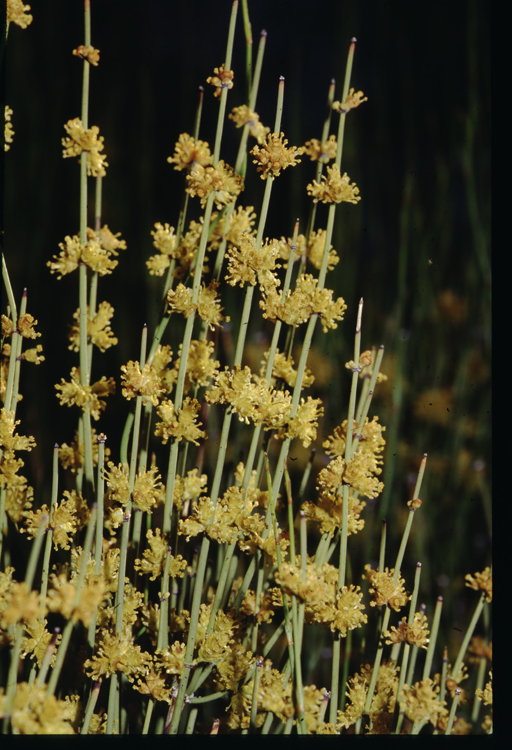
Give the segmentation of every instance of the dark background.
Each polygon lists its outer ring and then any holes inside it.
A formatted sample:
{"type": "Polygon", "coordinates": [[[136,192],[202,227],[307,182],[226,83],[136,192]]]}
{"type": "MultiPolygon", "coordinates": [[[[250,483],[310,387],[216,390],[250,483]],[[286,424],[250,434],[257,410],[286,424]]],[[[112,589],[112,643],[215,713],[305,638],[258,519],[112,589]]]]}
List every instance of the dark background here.
{"type": "MultiPolygon", "coordinates": [[[[351,85],[363,90],[369,101],[348,116],[342,167],[362,191],[359,206],[343,204],[338,212],[333,243],[342,261],[327,280],[349,305],[345,321],[320,344],[333,363],[332,389],[342,389],[339,398],[332,396],[324,433],[328,434],[346,415],[348,382],[342,364],[351,358],[357,301],[364,296],[363,348],[385,343],[388,371],[402,371],[376,409],[389,432],[389,467],[381,512],[368,519],[368,543],[374,555],[381,515],[403,528],[403,508],[422,453],[430,453],[424,488],[425,510],[410,548],[411,564],[422,558],[433,596],[448,591],[459,596],[465,573],[483,569],[489,561],[489,536],[481,501],[489,491],[490,397],[485,365],[489,363],[490,79],[490,3],[477,0],[423,3],[258,0],[249,3],[255,54],[261,29],[268,32],[257,110],[264,124],[273,125],[279,75],[286,78],[282,129],[292,145],[321,135],[329,80],[337,78],[336,98],[340,98],[350,37],[358,38],[351,85]],[[412,404],[420,391],[435,387],[455,389],[455,410],[448,424],[439,426],[414,419],[412,404]],[[439,318],[436,298],[447,288],[467,304],[467,315],[461,323],[439,318]],[[475,355],[481,364],[478,377],[465,367],[475,355]]],[[[120,364],[138,357],[141,325],[155,325],[161,289],[157,280],[149,280],[144,262],[153,252],[150,231],[157,220],[176,226],[184,180],[166,161],[180,132],[192,132],[199,85],[207,87],[200,136],[212,144],[218,104],[204,80],[224,59],[231,2],[179,2],[92,2],[92,44],[102,52],[99,67],[91,67],[89,125],[99,125],[109,165],[103,184],[103,221],[129,245],[113,275],[100,280],[99,300],[108,299],[117,310],[112,325],[121,345],[95,358],[96,375],[118,376],[120,364]]],[[[62,158],[63,124],[81,113],[82,64],[70,51],[83,42],[83,5],[79,0],[32,3],[33,22],[25,31],[11,24],[7,46],[6,101],[13,110],[14,142],[5,158],[4,246],[16,298],[28,287],[28,309],[39,321],[46,363],[24,368],[22,385],[25,433],[34,433],[40,446],[31,455],[32,482],[46,501],[53,443],[72,440],[77,415],[56,405],[53,387],[78,361],[65,347],[67,326],[77,305],[77,277],[70,275],[59,282],[45,266],[65,237],[79,232],[79,170],[77,160],[62,158]],[[43,404],[35,399],[41,391],[48,395],[43,404]]],[[[276,181],[265,235],[291,235],[296,216],[307,217],[309,205],[305,187],[315,174],[312,164],[287,171],[276,181]]],[[[244,39],[240,6],[234,50],[235,89],[229,94],[228,109],[244,102],[244,39]]],[[[102,429],[115,437],[124,423],[125,405],[108,407],[102,429]]],[[[232,163],[238,141],[232,122],[226,121],[221,157],[232,163]]],[[[262,184],[254,172],[248,172],[246,205],[261,206],[262,184]]],[[[326,222],[326,211],[319,207],[319,226],[326,222]]],[[[453,610],[455,620],[465,613],[453,610]]]]}

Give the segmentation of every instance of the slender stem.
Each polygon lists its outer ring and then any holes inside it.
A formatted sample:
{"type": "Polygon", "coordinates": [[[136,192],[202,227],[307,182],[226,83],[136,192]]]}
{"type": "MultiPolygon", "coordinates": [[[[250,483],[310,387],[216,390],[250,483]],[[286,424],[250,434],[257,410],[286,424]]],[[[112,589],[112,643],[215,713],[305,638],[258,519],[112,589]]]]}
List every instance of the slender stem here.
{"type": "Polygon", "coordinates": [[[455,680],[461,666],[469,644],[479,618],[484,607],[486,594],[483,590],[474,612],[469,626],[465,634],[462,642],[450,676],[455,680]]]}

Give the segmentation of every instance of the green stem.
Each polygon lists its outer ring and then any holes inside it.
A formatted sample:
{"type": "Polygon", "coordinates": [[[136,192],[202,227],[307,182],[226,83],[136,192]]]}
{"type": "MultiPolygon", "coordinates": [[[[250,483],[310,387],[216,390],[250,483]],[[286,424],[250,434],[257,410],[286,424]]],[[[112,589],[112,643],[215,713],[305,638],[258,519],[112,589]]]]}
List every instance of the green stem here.
{"type": "Polygon", "coordinates": [[[82,552],[79,573],[75,583],[74,584],[75,590],[72,607],[72,615],[70,620],[66,624],[58,651],[56,659],[47,688],[46,695],[49,696],[54,695],[62,667],[73,628],[76,622],[74,614],[79,604],[93,540],[95,530],[97,513],[97,507],[95,503],[92,508],[88,523],[86,535],[82,552]]]}
{"type": "Polygon", "coordinates": [[[423,679],[429,678],[434,655],[435,647],[438,633],[443,602],[443,599],[440,595],[437,599],[432,626],[431,629],[430,637],[423,673],[423,679]]]}
{"type": "Polygon", "coordinates": [[[99,695],[100,690],[102,681],[101,677],[97,682],[95,682],[88,701],[86,709],[82,726],[80,733],[84,735],[88,734],[90,724],[99,695]]]}
{"type": "Polygon", "coordinates": [[[456,677],[462,664],[463,660],[475,628],[484,606],[486,594],[483,590],[474,612],[469,626],[466,632],[450,675],[452,679],[456,679],[456,677]]]}

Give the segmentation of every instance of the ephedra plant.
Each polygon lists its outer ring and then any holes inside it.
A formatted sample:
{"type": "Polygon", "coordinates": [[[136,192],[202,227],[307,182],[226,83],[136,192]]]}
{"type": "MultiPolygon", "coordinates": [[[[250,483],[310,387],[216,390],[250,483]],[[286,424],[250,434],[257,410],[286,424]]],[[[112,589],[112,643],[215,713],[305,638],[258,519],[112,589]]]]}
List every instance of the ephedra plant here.
{"type": "MultiPolygon", "coordinates": [[[[231,69],[239,2],[232,4],[226,51],[205,81],[190,132],[178,134],[169,162],[184,186],[182,205],[170,208],[169,220],[150,228],[156,253],[146,260],[148,273],[160,282],[161,314],[157,326],[137,332],[138,345],[118,373],[102,374],[100,353],[116,345],[113,305],[102,299],[102,282],[131,253],[120,233],[110,230],[102,213],[102,183],[108,177],[107,146],[89,116],[90,66],[100,66],[100,52],[91,44],[90,1],[85,0],[85,42],[72,51],[83,68],[82,112],[64,123],[63,154],[81,187],[77,233],[65,237],[46,265],[63,284],[75,278],[77,307],[59,311],[69,322],[69,340],[61,343],[77,354],[71,373],[62,372],[51,397],[77,415],[77,431],[54,446],[51,494],[39,497],[24,475],[24,451],[36,450],[34,437],[25,435],[19,371],[44,365],[43,345],[27,346],[38,338],[36,311],[28,312],[27,292],[17,300],[9,280],[9,255],[2,261],[6,306],[2,321],[2,406],[0,434],[0,714],[4,734],[74,733],[451,734],[492,732],[491,710],[483,718],[478,709],[492,703],[488,604],[492,596],[491,568],[466,575],[475,607],[458,652],[450,653],[437,638],[443,602],[440,596],[429,611],[418,599],[422,565],[404,565],[406,546],[416,514],[430,512],[421,490],[429,458],[422,456],[397,550],[386,544],[387,526],[383,522],[378,561],[359,561],[358,534],[364,528],[367,502],[381,494],[386,429],[372,413],[372,396],[386,377],[384,346],[365,348],[363,299],[354,314],[353,349],[345,356],[348,400],[333,432],[318,445],[317,433],[325,402],[306,393],[315,381],[315,367],[307,362],[318,338],[333,336],[345,320],[346,303],[328,285],[328,274],[340,260],[331,244],[338,205],[348,201],[356,212],[362,195],[342,167],[344,134],[367,99],[351,82],[356,39],[349,41],[345,78],[340,90],[330,83],[323,129],[303,146],[291,146],[281,129],[286,81],[277,81],[275,122],[264,126],[256,112],[266,37],[262,32],[254,61],[247,2],[241,5],[247,46],[246,103],[230,108],[227,101],[244,72],[231,69]],[[275,180],[311,159],[317,172],[307,187],[311,210],[278,238],[268,238],[265,229],[275,180]],[[122,400],[125,423],[120,444],[110,444],[107,431],[109,403],[122,400]],[[259,362],[249,364],[248,330],[265,331],[269,343],[259,362]],[[201,127],[203,100],[218,109],[217,128],[206,141],[201,127]],[[300,443],[312,453],[298,470],[291,465],[291,447],[300,443]],[[260,177],[258,194],[247,200],[243,181],[250,169],[260,177]],[[221,158],[227,138],[238,145],[234,165],[221,158]],[[314,463],[315,451],[323,456],[322,469],[314,463]],[[326,205],[325,222],[320,221],[319,203],[326,205]]],[[[25,27],[33,21],[28,6],[8,1],[8,22],[25,27]]],[[[13,144],[12,110],[6,108],[6,150],[13,144]]]]}

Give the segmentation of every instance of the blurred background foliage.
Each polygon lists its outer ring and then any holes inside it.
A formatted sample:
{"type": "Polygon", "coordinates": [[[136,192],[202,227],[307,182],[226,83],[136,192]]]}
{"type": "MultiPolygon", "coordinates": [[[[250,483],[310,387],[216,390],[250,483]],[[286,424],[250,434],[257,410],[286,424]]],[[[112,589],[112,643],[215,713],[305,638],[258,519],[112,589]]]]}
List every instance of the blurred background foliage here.
{"type": "MultiPolygon", "coordinates": [[[[383,370],[390,378],[377,391],[372,410],[387,428],[383,495],[367,507],[363,544],[352,545],[352,569],[377,560],[381,520],[388,519],[388,564],[392,567],[422,453],[429,455],[422,493],[423,506],[416,518],[404,565],[411,585],[415,563],[423,563],[422,594],[431,611],[436,595],[445,595],[444,642],[456,645],[467,616],[468,596],[463,595],[464,574],[481,570],[490,562],[490,40],[490,4],[481,0],[452,0],[448,3],[259,0],[249,3],[255,53],[261,29],[268,32],[257,110],[264,124],[273,126],[279,75],[286,79],[283,132],[294,146],[321,135],[330,78],[337,80],[336,98],[340,98],[349,40],[358,38],[351,85],[363,90],[369,101],[348,117],[342,166],[361,190],[359,205],[344,204],[339,210],[333,243],[342,260],[326,281],[349,304],[345,321],[326,337],[318,329],[310,364],[318,378],[311,395],[323,397],[326,414],[320,427],[315,472],[325,463],[320,443],[346,416],[350,378],[343,364],[352,358],[357,301],[365,298],[362,347],[385,345],[383,370]]],[[[99,125],[109,165],[103,184],[103,221],[129,245],[113,275],[100,280],[98,301],[105,299],[115,306],[113,329],[121,344],[94,359],[93,380],[114,375],[119,383],[119,365],[138,357],[141,326],[146,322],[152,335],[159,311],[162,281],[149,276],[144,262],[154,252],[150,232],[156,221],[176,226],[184,180],[166,161],[181,131],[192,133],[198,88],[223,60],[231,2],[145,0],[139,3],[92,1],[92,43],[101,53],[99,68],[91,68],[90,124],[99,125]]],[[[34,434],[39,446],[27,458],[38,502],[48,502],[53,444],[72,440],[77,414],[58,406],[53,385],[77,363],[65,337],[77,302],[77,279],[73,274],[58,282],[45,265],[66,235],[78,233],[79,173],[76,160],[62,159],[63,123],[81,114],[81,63],[70,51],[83,42],[83,4],[78,0],[49,1],[32,7],[34,22],[25,31],[11,25],[7,48],[6,101],[13,110],[14,143],[5,159],[5,250],[16,298],[28,287],[28,311],[38,319],[46,360],[39,368],[23,367],[23,434],[34,434]]],[[[266,236],[290,236],[297,216],[304,232],[310,205],[305,188],[314,176],[314,166],[305,157],[300,168],[283,173],[275,182],[266,236]]],[[[98,425],[108,436],[114,462],[127,408],[119,392],[98,425]]],[[[244,102],[245,45],[240,11],[234,53],[235,86],[228,99],[228,109],[244,102]]],[[[206,90],[200,138],[213,142],[218,101],[206,90]]],[[[264,185],[250,168],[242,204],[260,207],[264,185]]],[[[268,332],[256,326],[249,340],[247,363],[258,366],[268,332]]],[[[221,156],[233,163],[240,132],[227,120],[221,156]]],[[[237,295],[229,293],[225,303],[236,333],[237,295]]],[[[299,446],[295,467],[299,473],[309,454],[299,446]]],[[[324,227],[328,211],[319,206],[316,226],[324,227]]],[[[199,207],[195,201],[188,217],[198,219],[199,207]]]]}

